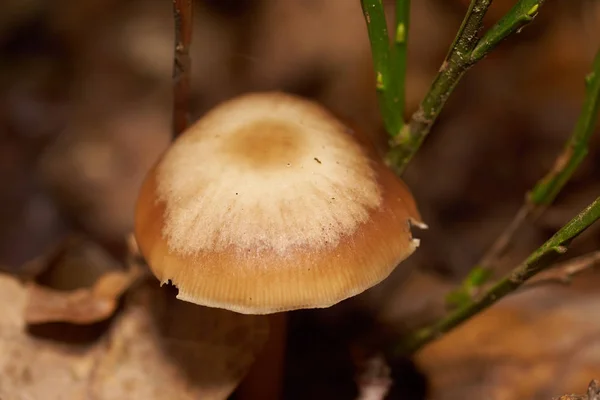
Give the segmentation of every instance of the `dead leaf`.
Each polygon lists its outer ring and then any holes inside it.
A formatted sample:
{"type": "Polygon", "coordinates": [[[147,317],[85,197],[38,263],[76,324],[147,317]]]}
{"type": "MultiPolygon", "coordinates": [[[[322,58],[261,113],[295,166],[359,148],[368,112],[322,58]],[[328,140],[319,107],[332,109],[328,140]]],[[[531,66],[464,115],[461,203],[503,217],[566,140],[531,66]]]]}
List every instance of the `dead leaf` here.
{"type": "Polygon", "coordinates": [[[34,280],[44,286],[65,291],[91,287],[99,278],[108,272],[122,270],[122,263],[109,254],[106,249],[97,242],[85,236],[79,235],[70,235],[65,237],[52,246],[43,254],[24,264],[20,269],[23,273],[19,275],[25,281],[34,280]]]}
{"type": "Polygon", "coordinates": [[[99,322],[112,316],[118,305],[119,299],[140,275],[139,270],[133,270],[129,272],[110,272],[101,276],[91,288],[83,288],[70,291],[60,291],[33,283],[28,284],[28,301],[25,311],[24,317],[27,324],[39,324],[53,322],[65,322],[79,324],[89,324],[99,322]]]}
{"type": "Polygon", "coordinates": [[[422,350],[417,356],[417,362],[430,379],[431,400],[461,399],[520,400],[547,400],[563,393],[577,393],[588,384],[591,377],[600,376],[600,319],[596,318],[600,297],[595,294],[581,294],[568,288],[540,287],[509,297],[422,350]]]}
{"type": "Polygon", "coordinates": [[[554,400],[600,400],[600,383],[596,380],[592,380],[589,385],[587,391],[586,395],[573,395],[575,394],[568,395],[564,395],[554,400]]]}
{"type": "Polygon", "coordinates": [[[98,345],[72,346],[37,339],[26,334],[23,314],[27,299],[26,289],[15,279],[7,275],[0,275],[0,329],[0,398],[10,400],[38,400],[86,399],[86,377],[89,373],[99,349],[98,345]]]}
{"type": "Polygon", "coordinates": [[[27,301],[27,289],[12,276],[0,275],[0,400],[88,400],[141,399],[148,400],[227,399],[247,371],[268,336],[267,319],[261,316],[246,316],[222,310],[205,308],[176,300],[165,288],[159,288],[155,280],[136,287],[128,294],[123,313],[119,314],[107,334],[94,344],[78,345],[41,339],[27,334],[23,316],[27,301]]]}
{"type": "Polygon", "coordinates": [[[191,399],[226,399],[233,391],[249,369],[268,336],[268,323],[266,317],[242,315],[223,310],[202,307],[176,300],[171,294],[152,282],[134,293],[124,314],[120,316],[108,340],[108,349],[91,378],[90,385],[94,398],[99,400],[118,399],[191,399]]]}

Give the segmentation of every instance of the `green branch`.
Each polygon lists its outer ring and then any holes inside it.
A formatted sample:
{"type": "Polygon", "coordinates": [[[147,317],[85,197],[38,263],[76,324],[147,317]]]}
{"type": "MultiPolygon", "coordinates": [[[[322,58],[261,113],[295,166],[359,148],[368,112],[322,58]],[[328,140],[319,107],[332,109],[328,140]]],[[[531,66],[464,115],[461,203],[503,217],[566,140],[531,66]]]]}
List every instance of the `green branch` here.
{"type": "MultiPolygon", "coordinates": [[[[564,253],[571,241],[600,218],[600,196],[592,204],[559,230],[556,234],[528,257],[525,262],[499,281],[480,297],[478,293],[487,281],[491,273],[488,263],[475,267],[458,289],[450,294],[448,300],[456,306],[448,315],[430,326],[416,331],[410,335],[397,347],[392,350],[394,354],[414,352],[493,304],[503,297],[518,289],[523,283],[538,273],[550,267],[557,256],[564,253]]],[[[586,94],[580,115],[565,149],[558,158],[554,168],[541,180],[529,194],[527,203],[497,242],[497,246],[506,246],[513,234],[532,211],[551,203],[587,154],[589,140],[594,130],[600,109],[600,48],[594,60],[591,73],[586,77],[586,94]]]]}
{"type": "Polygon", "coordinates": [[[402,174],[411,160],[422,144],[438,117],[448,98],[467,69],[482,58],[503,39],[510,34],[517,31],[534,18],[544,0],[521,0],[495,25],[484,36],[482,40],[478,40],[478,34],[491,0],[472,0],[462,24],[446,58],[419,108],[412,116],[409,128],[403,129],[399,135],[392,139],[390,149],[386,157],[387,164],[394,169],[397,174],[402,174]]]}
{"type": "Polygon", "coordinates": [[[394,33],[394,40],[392,49],[391,66],[391,73],[394,84],[393,97],[394,95],[395,112],[399,115],[401,124],[400,129],[391,133],[392,138],[397,135],[404,126],[404,118],[406,95],[406,91],[405,87],[407,67],[407,50],[408,36],[410,24],[410,0],[396,0],[395,28],[394,33]]]}
{"type": "Polygon", "coordinates": [[[556,257],[566,252],[567,248],[571,241],[584,231],[600,218],[600,197],[562,228],[539,248],[529,256],[523,264],[516,268],[492,287],[481,297],[462,306],[431,326],[421,329],[406,337],[400,346],[391,350],[394,355],[407,354],[414,352],[449,331],[476,314],[492,305],[505,296],[514,291],[530,278],[551,266],[556,257]]]}
{"type": "Polygon", "coordinates": [[[545,0],[522,0],[513,6],[510,11],[491,28],[486,32],[473,51],[471,55],[471,62],[476,62],[480,60],[484,57],[503,40],[510,35],[518,31],[533,20],[538,13],[541,6],[545,0]]]}
{"type": "Polygon", "coordinates": [[[561,190],[571,177],[576,169],[587,155],[589,142],[595,128],[600,108],[600,50],[597,51],[592,70],[586,78],[586,95],[580,115],[570,138],[563,151],[556,161],[551,171],[541,180],[536,185],[528,195],[528,201],[535,206],[545,206],[551,204],[561,190]]]}
{"type": "Polygon", "coordinates": [[[526,202],[487,252],[479,263],[465,279],[457,290],[453,291],[448,298],[448,302],[452,305],[459,305],[465,301],[469,301],[492,274],[491,273],[494,263],[508,248],[514,235],[524,222],[533,214],[538,214],[541,208],[551,204],[588,153],[588,147],[590,139],[594,131],[600,110],[600,48],[597,53],[590,73],[586,78],[586,94],[580,114],[572,133],[563,150],[556,160],[553,167],[535,186],[528,194],[526,202]],[[482,276],[486,279],[473,279],[482,276]]]}
{"type": "Polygon", "coordinates": [[[396,104],[393,91],[394,91],[392,80],[390,73],[390,45],[386,20],[383,5],[381,0],[361,0],[362,8],[367,27],[371,48],[372,57],[376,80],[376,87],[380,112],[383,118],[385,128],[388,133],[393,136],[399,131],[402,124],[402,118],[396,109],[396,104]]]}

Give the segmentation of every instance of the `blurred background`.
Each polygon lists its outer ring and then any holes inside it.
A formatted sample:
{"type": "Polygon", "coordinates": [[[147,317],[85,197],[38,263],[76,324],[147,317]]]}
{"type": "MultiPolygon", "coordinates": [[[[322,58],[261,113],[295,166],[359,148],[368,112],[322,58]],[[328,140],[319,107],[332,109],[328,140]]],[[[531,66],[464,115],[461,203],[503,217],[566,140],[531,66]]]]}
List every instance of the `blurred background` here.
{"type": "MultiPolygon", "coordinates": [[[[173,38],[172,2],[165,0],[89,0],[77,2],[62,0],[3,0],[0,4],[0,267],[16,275],[37,274],[31,261],[74,232],[92,240],[94,249],[83,251],[78,258],[120,259],[125,251],[126,238],[132,228],[134,202],[144,174],[170,142],[172,90],[171,85],[173,38]]],[[[351,398],[355,392],[349,342],[370,340],[384,326],[400,329],[408,324],[407,315],[439,290],[426,279],[407,284],[407,270],[416,268],[448,281],[459,280],[478,260],[522,204],[526,191],[549,169],[575,123],[584,95],[583,79],[600,44],[600,0],[547,0],[535,22],[502,44],[492,54],[469,71],[451,97],[436,126],[405,175],[430,230],[417,233],[422,240],[420,250],[381,285],[330,310],[294,313],[291,323],[286,388],[290,398],[351,398]]],[[[195,119],[219,102],[246,91],[283,90],[316,99],[364,131],[383,153],[386,141],[375,98],[373,73],[365,26],[359,0],[196,0],[192,52],[192,113],[195,119]]],[[[413,0],[410,26],[407,117],[416,109],[443,60],[469,2],[465,0],[413,0]]],[[[588,157],[551,209],[535,224],[528,224],[520,233],[514,249],[502,261],[502,268],[512,267],[600,193],[600,135],[595,135],[588,157]]],[[[600,226],[591,229],[573,246],[572,257],[600,248],[600,226]]],[[[484,24],[489,27],[510,8],[514,1],[495,0],[484,24]]],[[[409,387],[419,392],[424,378],[407,363],[409,387]]],[[[387,1],[389,16],[393,16],[393,1],[387,1]]]]}

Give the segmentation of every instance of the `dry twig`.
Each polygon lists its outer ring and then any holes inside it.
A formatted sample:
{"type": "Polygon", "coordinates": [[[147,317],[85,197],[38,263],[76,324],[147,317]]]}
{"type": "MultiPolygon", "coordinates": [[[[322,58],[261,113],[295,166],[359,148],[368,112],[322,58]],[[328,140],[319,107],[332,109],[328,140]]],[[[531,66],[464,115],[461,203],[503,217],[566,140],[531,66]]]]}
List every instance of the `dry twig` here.
{"type": "Polygon", "coordinates": [[[509,224],[482,259],[462,282],[458,289],[451,293],[449,299],[454,303],[470,302],[480,291],[481,287],[488,281],[499,258],[506,252],[520,227],[532,216],[538,216],[552,202],[588,153],[588,144],[593,133],[600,108],[600,49],[595,58],[591,72],[586,78],[586,94],[583,106],[575,127],[562,152],[557,158],[553,167],[535,186],[528,194],[526,201],[509,224]]]}
{"type": "Polygon", "coordinates": [[[190,73],[191,62],[189,51],[191,43],[193,27],[193,4],[192,0],[173,0],[173,8],[175,27],[175,43],[173,73],[173,94],[174,98],[173,109],[173,136],[175,137],[185,130],[188,126],[190,119],[189,113],[190,93],[190,73]]]}
{"type": "Polygon", "coordinates": [[[600,108],[600,49],[595,58],[592,70],[585,80],[586,86],[586,95],[583,106],[575,127],[562,152],[558,155],[552,168],[535,186],[528,194],[526,201],[510,223],[478,264],[484,268],[491,269],[497,261],[509,247],[515,234],[525,221],[532,216],[538,216],[545,208],[551,204],[571,177],[588,153],[588,144],[596,126],[596,122],[600,108]]]}
{"type": "Polygon", "coordinates": [[[600,400],[600,383],[596,380],[592,380],[588,387],[587,393],[583,395],[564,395],[554,399],[555,400],[600,400]]]}
{"type": "Polygon", "coordinates": [[[596,251],[573,259],[558,265],[538,275],[527,282],[523,289],[549,284],[555,284],[566,285],[571,283],[574,277],[597,266],[600,262],[600,251],[596,251]]]}

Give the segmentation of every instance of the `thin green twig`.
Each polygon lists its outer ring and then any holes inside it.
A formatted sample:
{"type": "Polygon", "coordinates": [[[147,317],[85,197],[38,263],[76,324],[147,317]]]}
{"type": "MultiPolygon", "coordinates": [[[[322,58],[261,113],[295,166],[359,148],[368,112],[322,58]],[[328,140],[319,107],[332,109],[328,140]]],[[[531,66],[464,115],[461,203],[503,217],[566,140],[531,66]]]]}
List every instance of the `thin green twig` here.
{"type": "Polygon", "coordinates": [[[385,128],[390,135],[394,135],[400,130],[402,116],[397,112],[394,97],[392,80],[390,72],[390,45],[387,26],[383,4],[381,0],[361,0],[362,9],[367,27],[375,73],[378,101],[385,128]]]}
{"type": "MultiPolygon", "coordinates": [[[[569,242],[586,229],[600,217],[600,197],[595,202],[556,233],[553,237],[537,250],[520,266],[497,283],[482,296],[478,293],[486,282],[491,273],[489,261],[484,261],[474,268],[458,289],[447,298],[457,307],[451,313],[435,324],[412,333],[395,351],[414,352],[428,343],[494,303],[504,296],[514,291],[530,278],[550,266],[556,256],[565,252],[569,242]]],[[[499,238],[493,251],[496,257],[502,246],[507,246],[514,233],[532,212],[539,210],[552,202],[586,155],[590,138],[594,130],[600,109],[600,48],[594,60],[591,73],[586,77],[586,94],[580,115],[565,148],[557,160],[554,167],[534,188],[528,195],[528,200],[504,233],[499,238]],[[539,197],[535,197],[536,192],[539,197]]]]}
{"type": "Polygon", "coordinates": [[[413,115],[408,129],[403,129],[400,134],[391,141],[391,147],[386,157],[387,164],[394,169],[397,174],[402,174],[432,128],[448,98],[467,69],[482,58],[503,39],[513,32],[517,31],[534,18],[544,0],[521,0],[496,24],[485,34],[482,40],[478,40],[478,34],[491,0],[472,0],[462,24],[446,58],[419,108],[413,115]]]}
{"type": "Polygon", "coordinates": [[[404,127],[404,118],[406,95],[405,82],[406,84],[407,60],[407,50],[408,36],[410,24],[410,0],[396,0],[395,28],[394,33],[391,61],[391,73],[394,89],[393,93],[395,106],[395,112],[399,115],[401,125],[397,131],[391,133],[392,137],[397,136],[404,127]]]}
{"type": "Polygon", "coordinates": [[[496,24],[485,33],[471,54],[471,62],[476,62],[480,60],[484,57],[503,40],[510,35],[518,31],[533,20],[538,13],[541,6],[545,0],[522,0],[513,6],[504,17],[499,20],[496,24]]]}
{"type": "Polygon", "coordinates": [[[541,179],[527,195],[526,201],[510,223],[483,257],[479,264],[479,268],[492,269],[496,260],[507,250],[516,232],[531,215],[539,215],[542,210],[552,203],[578,167],[587,155],[589,142],[594,131],[600,110],[600,48],[595,57],[591,71],[585,79],[586,93],[582,108],[576,124],[563,150],[559,155],[550,171],[541,179]]]}
{"type": "Polygon", "coordinates": [[[571,136],[562,153],[557,159],[553,168],[533,189],[528,195],[528,201],[536,206],[545,206],[551,204],[561,190],[571,177],[588,153],[588,148],[590,139],[594,131],[600,108],[600,48],[596,55],[592,69],[586,78],[586,95],[581,113],[571,136]]]}
{"type": "Polygon", "coordinates": [[[450,94],[468,67],[470,60],[470,53],[477,43],[477,35],[482,24],[482,20],[492,0],[472,0],[468,10],[446,58],[443,63],[428,92],[417,111],[412,116],[409,128],[404,130],[391,141],[391,147],[387,157],[387,162],[398,174],[402,173],[421,145],[443,107],[450,94]]]}
{"type": "Polygon", "coordinates": [[[441,336],[476,314],[492,305],[505,296],[516,290],[531,277],[551,266],[554,260],[560,255],[566,252],[567,248],[571,241],[584,231],[600,218],[600,196],[589,206],[564,226],[553,236],[527,258],[524,263],[516,268],[498,282],[479,298],[461,306],[439,321],[429,326],[416,331],[410,335],[398,346],[391,350],[393,355],[408,354],[416,351],[428,343],[441,336]]]}

